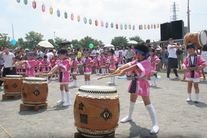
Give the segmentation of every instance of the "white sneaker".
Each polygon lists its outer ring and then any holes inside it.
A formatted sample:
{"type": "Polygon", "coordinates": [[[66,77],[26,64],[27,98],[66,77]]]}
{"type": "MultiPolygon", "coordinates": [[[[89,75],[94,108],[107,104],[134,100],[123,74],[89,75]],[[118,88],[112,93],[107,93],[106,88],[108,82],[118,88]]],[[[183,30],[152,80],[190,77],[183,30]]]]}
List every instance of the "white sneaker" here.
{"type": "Polygon", "coordinates": [[[151,134],[157,134],[159,132],[159,128],[156,124],[155,127],[154,125],[150,131],[151,134]]]}
{"type": "Polygon", "coordinates": [[[57,104],[60,104],[66,102],[64,100],[61,100],[57,101],[57,104]]]}
{"type": "Polygon", "coordinates": [[[191,102],[192,100],[188,98],[187,97],[186,102],[191,102]]]}
{"type": "Polygon", "coordinates": [[[69,102],[67,102],[62,105],[64,106],[68,106],[72,104],[69,102]]]}
{"type": "Polygon", "coordinates": [[[78,86],[74,84],[73,87],[77,87],[78,86]]]}
{"type": "Polygon", "coordinates": [[[172,80],[169,78],[167,78],[167,80],[172,80]]]}
{"type": "Polygon", "coordinates": [[[195,99],[194,102],[195,103],[199,103],[199,100],[195,99]]]}
{"type": "Polygon", "coordinates": [[[121,119],[120,123],[121,121],[121,123],[125,123],[132,120],[132,119],[127,116],[125,118],[121,119]]]}
{"type": "Polygon", "coordinates": [[[108,82],[109,85],[117,85],[114,83],[108,82]]]}
{"type": "Polygon", "coordinates": [[[178,76],[176,76],[176,79],[182,79],[178,76]]]}
{"type": "Polygon", "coordinates": [[[151,87],[156,87],[156,84],[150,84],[151,87]]]}

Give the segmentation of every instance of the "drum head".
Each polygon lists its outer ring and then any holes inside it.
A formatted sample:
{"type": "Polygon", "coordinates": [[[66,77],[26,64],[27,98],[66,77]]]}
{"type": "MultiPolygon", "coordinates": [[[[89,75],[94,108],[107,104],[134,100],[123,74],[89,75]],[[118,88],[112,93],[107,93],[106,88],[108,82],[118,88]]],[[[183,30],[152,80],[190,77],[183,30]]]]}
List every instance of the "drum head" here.
{"type": "Polygon", "coordinates": [[[99,94],[97,93],[117,93],[117,91],[114,87],[106,86],[95,86],[91,85],[89,86],[81,86],[79,89],[79,91],[84,92],[95,93],[99,94]]]}
{"type": "Polygon", "coordinates": [[[6,78],[23,78],[23,76],[21,75],[6,75],[6,78]]]}
{"type": "Polygon", "coordinates": [[[46,81],[46,78],[34,77],[25,77],[25,79],[23,80],[28,81],[46,81]]]}
{"type": "Polygon", "coordinates": [[[200,34],[200,41],[202,45],[206,45],[207,41],[207,37],[205,32],[203,31],[201,31],[200,34]]]}

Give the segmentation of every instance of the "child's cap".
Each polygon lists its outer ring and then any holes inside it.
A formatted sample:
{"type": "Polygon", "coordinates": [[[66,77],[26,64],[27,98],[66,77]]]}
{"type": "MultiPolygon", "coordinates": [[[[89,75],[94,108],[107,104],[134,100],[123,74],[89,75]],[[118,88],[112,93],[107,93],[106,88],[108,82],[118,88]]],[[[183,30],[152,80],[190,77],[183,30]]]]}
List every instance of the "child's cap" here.
{"type": "Polygon", "coordinates": [[[149,49],[149,53],[151,50],[151,52],[155,52],[155,49],[149,49]]]}
{"type": "Polygon", "coordinates": [[[195,50],[196,47],[194,43],[189,43],[186,48],[189,49],[190,48],[194,48],[195,50]]]}

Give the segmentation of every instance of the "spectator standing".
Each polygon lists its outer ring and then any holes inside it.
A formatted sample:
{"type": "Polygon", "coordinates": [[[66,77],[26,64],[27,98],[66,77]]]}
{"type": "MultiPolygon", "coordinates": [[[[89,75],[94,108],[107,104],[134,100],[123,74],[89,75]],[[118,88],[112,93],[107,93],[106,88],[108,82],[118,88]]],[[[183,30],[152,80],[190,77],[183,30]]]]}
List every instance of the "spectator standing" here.
{"type": "MultiPolygon", "coordinates": [[[[180,71],[181,69],[181,65],[182,67],[184,56],[183,58],[184,48],[178,48],[176,52],[178,60],[178,67],[180,71]]],[[[177,43],[178,46],[180,46],[180,43],[177,43]]]]}
{"type": "Polygon", "coordinates": [[[128,46],[128,48],[126,49],[128,49],[126,53],[127,62],[131,62],[134,56],[134,53],[131,47],[132,46],[128,46]]]}

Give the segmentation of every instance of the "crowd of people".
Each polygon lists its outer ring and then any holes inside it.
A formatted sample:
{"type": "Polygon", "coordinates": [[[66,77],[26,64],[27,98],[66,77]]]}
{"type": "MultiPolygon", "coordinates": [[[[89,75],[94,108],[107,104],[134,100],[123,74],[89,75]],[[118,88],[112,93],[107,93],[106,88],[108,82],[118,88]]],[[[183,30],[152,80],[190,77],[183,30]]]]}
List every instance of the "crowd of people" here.
{"type": "MultiPolygon", "coordinates": [[[[120,121],[124,123],[132,119],[132,115],[137,97],[141,96],[152,120],[152,128],[150,133],[154,134],[158,133],[159,129],[157,122],[155,111],[150,101],[149,85],[148,80],[151,79],[151,86],[157,86],[156,81],[157,71],[167,69],[167,79],[170,80],[170,72],[172,68],[176,77],[179,78],[177,71],[177,67],[182,67],[185,72],[186,79],[188,82],[188,88],[187,90],[188,94],[187,103],[192,101],[191,97],[192,85],[194,82],[194,86],[196,95],[194,102],[199,103],[199,90],[198,85],[201,75],[200,70],[207,66],[206,62],[200,55],[196,54],[196,46],[192,44],[185,45],[175,44],[171,37],[168,45],[160,46],[157,44],[152,45],[148,39],[145,43],[138,44],[133,47],[129,46],[125,47],[116,47],[115,50],[97,46],[93,49],[84,49],[80,46],[78,49],[62,48],[60,50],[52,49],[46,49],[42,52],[40,48],[35,48],[31,50],[20,48],[16,48],[14,52],[10,51],[8,46],[1,47],[0,51],[0,60],[2,76],[4,78],[7,75],[15,75],[17,74],[29,77],[46,77],[48,82],[52,76],[58,77],[60,85],[61,100],[57,101],[58,104],[63,103],[63,106],[69,106],[71,103],[69,87],[69,83],[72,79],[74,83],[73,86],[77,88],[77,74],[84,74],[85,85],[90,85],[91,83],[90,78],[92,73],[99,75],[115,74],[119,76],[127,75],[131,80],[128,91],[131,94],[128,115],[120,121]],[[184,48],[186,48],[189,56],[187,56],[183,62],[183,56],[184,48]],[[178,66],[179,59],[182,65],[178,66]],[[66,92],[66,102],[64,96],[66,92]]],[[[110,85],[115,85],[115,77],[112,75],[110,85]]],[[[3,82],[2,78],[1,86],[3,82]]]]}

